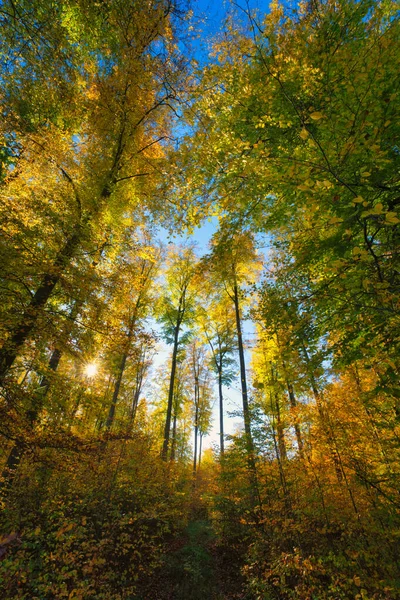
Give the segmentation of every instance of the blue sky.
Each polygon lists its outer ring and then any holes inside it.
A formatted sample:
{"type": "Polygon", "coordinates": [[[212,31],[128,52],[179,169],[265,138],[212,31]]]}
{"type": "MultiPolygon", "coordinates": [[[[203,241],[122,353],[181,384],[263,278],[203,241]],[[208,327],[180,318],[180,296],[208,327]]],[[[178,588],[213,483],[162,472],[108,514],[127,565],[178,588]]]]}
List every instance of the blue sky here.
{"type": "MultiPolygon", "coordinates": [[[[226,18],[233,10],[240,15],[241,13],[237,6],[242,7],[247,11],[249,7],[252,10],[256,10],[262,13],[268,12],[270,1],[260,0],[237,0],[235,7],[229,0],[191,0],[191,8],[194,14],[194,25],[197,27],[195,33],[200,33],[197,40],[193,45],[195,57],[200,64],[206,64],[208,55],[213,39],[223,32],[223,26],[226,18]],[[197,23],[199,19],[203,20],[201,24],[197,23]],[[198,27],[200,27],[200,31],[198,32],[198,27]]],[[[245,16],[243,11],[242,15],[245,21],[245,16]]]]}

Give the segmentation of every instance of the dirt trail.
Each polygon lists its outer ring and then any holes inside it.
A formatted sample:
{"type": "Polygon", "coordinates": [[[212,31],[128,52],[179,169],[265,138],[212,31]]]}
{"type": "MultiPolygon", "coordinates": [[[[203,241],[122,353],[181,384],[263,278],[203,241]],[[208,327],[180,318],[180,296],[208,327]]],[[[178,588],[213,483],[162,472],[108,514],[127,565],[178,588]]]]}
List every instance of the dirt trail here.
{"type": "Polygon", "coordinates": [[[210,522],[206,520],[193,520],[188,525],[182,536],[176,539],[171,546],[171,551],[165,555],[163,564],[156,574],[149,589],[134,600],[252,600],[243,593],[243,579],[240,572],[240,567],[236,562],[231,550],[220,545],[210,522]]]}

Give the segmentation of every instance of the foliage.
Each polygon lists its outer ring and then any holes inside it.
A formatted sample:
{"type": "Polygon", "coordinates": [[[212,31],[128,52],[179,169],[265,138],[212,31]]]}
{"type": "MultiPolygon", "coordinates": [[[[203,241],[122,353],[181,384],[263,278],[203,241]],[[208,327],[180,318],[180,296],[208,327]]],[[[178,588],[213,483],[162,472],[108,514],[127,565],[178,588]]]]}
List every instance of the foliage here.
{"type": "Polygon", "coordinates": [[[399,523],[399,155],[399,12],[391,0],[317,0],[292,7],[274,2],[265,14],[235,4],[205,66],[189,61],[184,30],[192,16],[172,1],[4,0],[0,4],[1,46],[0,205],[0,332],[0,411],[1,461],[0,588],[6,598],[159,599],[211,597],[220,600],[326,599],[389,600],[400,598],[398,559],[399,523]],[[159,224],[172,233],[189,232],[212,216],[218,223],[204,257],[190,240],[166,248],[157,240],[159,224]],[[235,382],[237,361],[240,369],[243,429],[226,436],[225,390],[235,382]],[[214,396],[219,400],[219,453],[201,445],[212,423],[214,396]],[[242,328],[248,318],[253,323],[251,349],[242,328]],[[164,360],[157,357],[162,341],[172,348],[164,360]]]}
{"type": "Polygon", "coordinates": [[[59,451],[42,451],[41,461],[45,463],[30,483],[29,468],[24,468],[24,474],[13,494],[4,517],[3,531],[12,525],[18,532],[18,540],[1,564],[2,588],[9,598],[63,597],[70,598],[130,598],[158,565],[172,533],[182,526],[183,496],[176,495],[168,482],[172,477],[163,472],[158,459],[151,450],[152,440],[136,434],[132,440],[117,440],[103,443],[101,449],[62,451],[63,468],[56,471],[51,466],[60,460],[59,451]],[[22,496],[21,491],[29,482],[29,493],[22,496]]]}

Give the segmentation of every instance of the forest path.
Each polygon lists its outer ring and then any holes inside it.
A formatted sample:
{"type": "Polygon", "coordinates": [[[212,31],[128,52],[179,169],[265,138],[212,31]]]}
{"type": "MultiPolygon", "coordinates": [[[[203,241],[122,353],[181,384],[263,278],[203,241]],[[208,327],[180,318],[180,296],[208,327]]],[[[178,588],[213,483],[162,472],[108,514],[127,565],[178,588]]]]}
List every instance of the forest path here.
{"type": "Polygon", "coordinates": [[[243,592],[243,579],[230,548],[224,547],[217,538],[211,522],[205,519],[191,520],[183,533],[171,546],[171,551],[166,554],[163,564],[157,573],[150,590],[140,600],[183,600],[251,600],[243,592]]]}

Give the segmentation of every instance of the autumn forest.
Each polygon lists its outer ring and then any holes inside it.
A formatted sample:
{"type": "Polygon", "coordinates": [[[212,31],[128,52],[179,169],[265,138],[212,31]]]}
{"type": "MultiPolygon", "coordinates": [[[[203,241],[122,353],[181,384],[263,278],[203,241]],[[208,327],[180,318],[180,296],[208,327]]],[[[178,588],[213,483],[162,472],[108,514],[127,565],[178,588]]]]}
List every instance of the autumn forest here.
{"type": "Polygon", "coordinates": [[[292,3],[214,2],[222,17],[218,26],[201,0],[0,0],[0,273],[0,597],[9,600],[392,600],[400,598],[400,293],[400,10],[396,0],[312,0],[292,3]]]}

